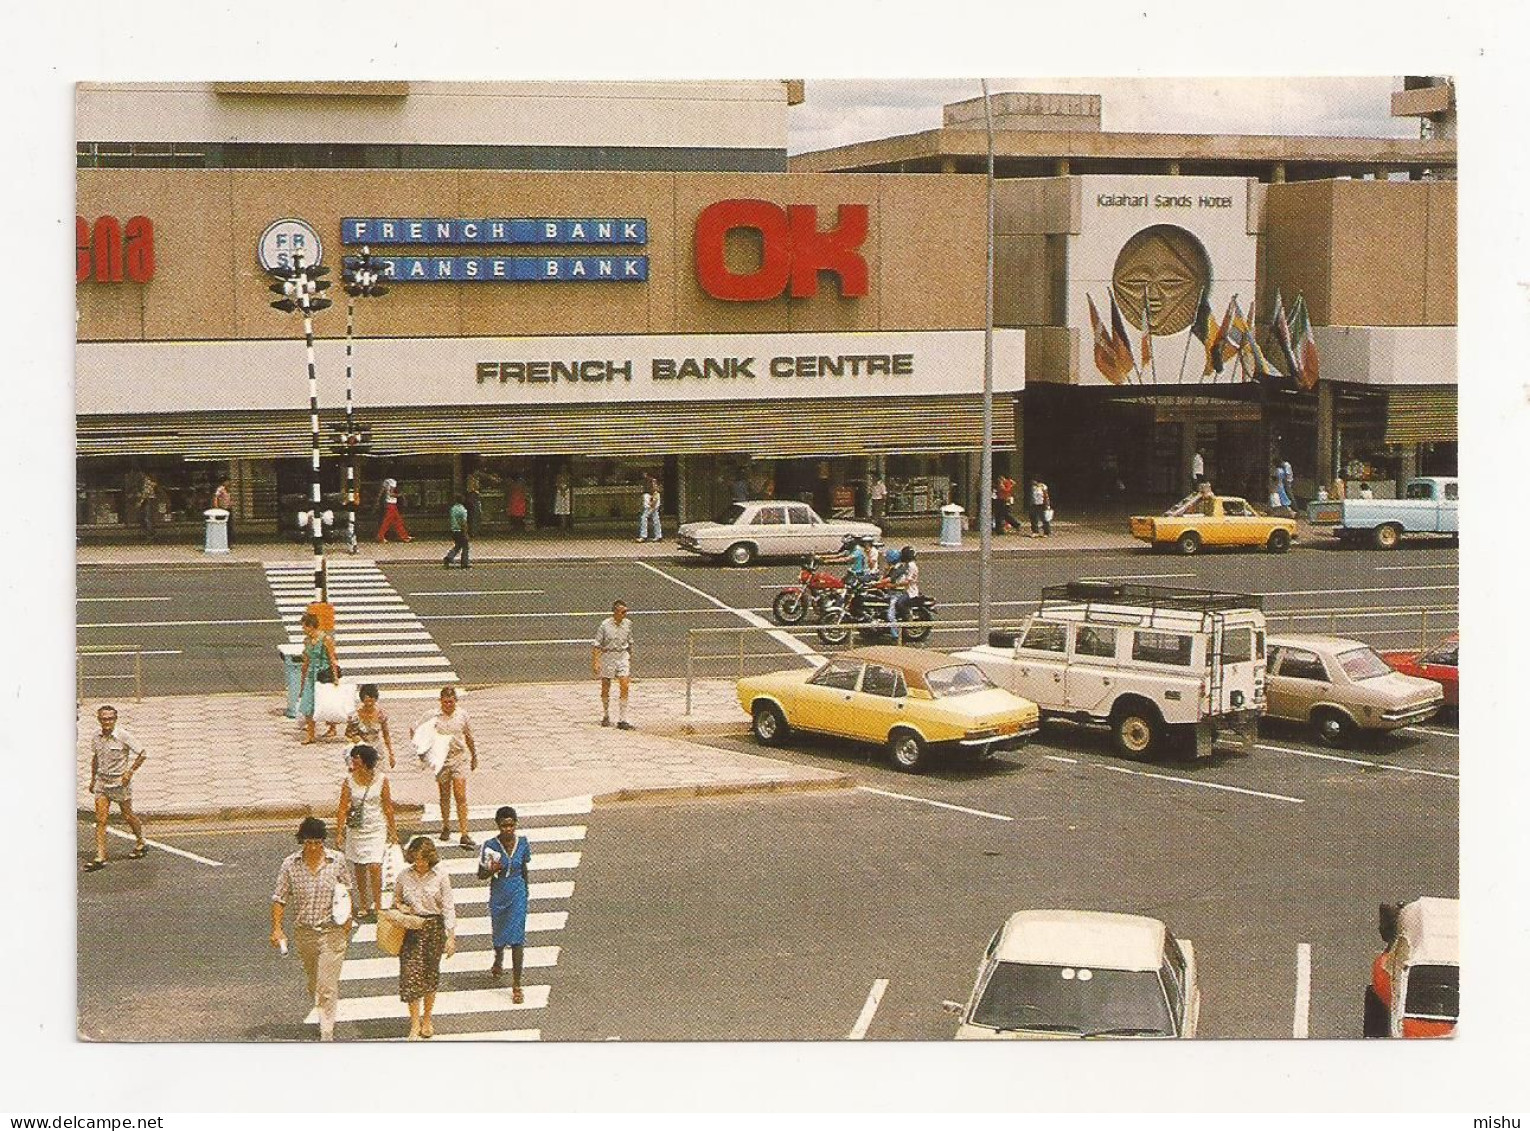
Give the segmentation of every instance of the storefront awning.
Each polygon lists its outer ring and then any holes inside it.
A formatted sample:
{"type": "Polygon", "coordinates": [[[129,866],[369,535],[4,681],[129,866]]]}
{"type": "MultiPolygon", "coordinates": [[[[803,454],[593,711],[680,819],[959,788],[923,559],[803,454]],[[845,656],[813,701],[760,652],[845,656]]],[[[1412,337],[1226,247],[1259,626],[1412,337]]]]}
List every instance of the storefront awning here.
{"type": "Polygon", "coordinates": [[[1388,390],[1387,422],[1384,442],[1389,446],[1409,446],[1427,443],[1455,442],[1457,438],[1457,386],[1424,386],[1392,388],[1388,390]]]}

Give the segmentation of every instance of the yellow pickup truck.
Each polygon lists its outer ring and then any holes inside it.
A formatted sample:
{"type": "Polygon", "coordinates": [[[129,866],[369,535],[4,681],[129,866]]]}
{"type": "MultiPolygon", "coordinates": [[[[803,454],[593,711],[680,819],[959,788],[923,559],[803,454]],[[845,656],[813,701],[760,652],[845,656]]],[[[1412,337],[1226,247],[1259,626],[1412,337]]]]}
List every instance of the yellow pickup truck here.
{"type": "Polygon", "coordinates": [[[1188,497],[1160,516],[1133,516],[1130,520],[1130,532],[1134,538],[1147,542],[1155,549],[1175,547],[1180,554],[1193,555],[1205,547],[1234,546],[1263,547],[1274,553],[1284,553],[1296,537],[1296,520],[1259,514],[1244,498],[1199,494],[1188,497]]]}

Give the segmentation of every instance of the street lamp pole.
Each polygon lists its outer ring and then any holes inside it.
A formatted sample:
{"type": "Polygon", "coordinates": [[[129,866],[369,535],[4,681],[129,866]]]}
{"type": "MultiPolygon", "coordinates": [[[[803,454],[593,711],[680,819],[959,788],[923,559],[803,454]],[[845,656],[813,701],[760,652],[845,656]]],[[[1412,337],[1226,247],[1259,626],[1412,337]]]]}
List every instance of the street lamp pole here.
{"type": "Polygon", "coordinates": [[[995,250],[994,137],[987,79],[981,79],[987,146],[986,189],[986,243],[984,365],[981,468],[979,489],[980,543],[978,618],[979,644],[986,644],[991,628],[991,584],[993,524],[993,424],[994,404],[993,347],[995,250]]]}

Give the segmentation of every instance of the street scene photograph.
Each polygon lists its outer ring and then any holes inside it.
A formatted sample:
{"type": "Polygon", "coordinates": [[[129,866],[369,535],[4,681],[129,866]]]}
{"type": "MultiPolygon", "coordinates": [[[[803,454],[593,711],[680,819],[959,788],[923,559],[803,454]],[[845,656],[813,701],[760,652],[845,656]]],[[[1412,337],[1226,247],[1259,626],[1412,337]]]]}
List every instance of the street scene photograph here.
{"type": "MultiPolygon", "coordinates": [[[[385,1057],[449,1044],[446,1079],[495,1066],[599,1110],[582,1073],[751,1082],[710,1102],[830,1106],[860,1080],[926,1088],[929,1105],[1042,1109],[1468,1111],[1466,1083],[1436,1097],[1355,1096],[1384,1077],[1453,1077],[1455,1064],[1500,1054],[1513,973],[1461,955],[1520,938],[1521,835],[1501,728],[1478,730],[1492,670],[1460,702],[1462,619],[1510,664],[1514,612],[1475,569],[1514,552],[1512,523],[1488,528],[1521,481],[1490,475],[1470,419],[1472,382],[1493,381],[1505,423],[1530,390],[1504,327],[1499,368],[1466,379],[1483,220],[1457,142],[1509,128],[1476,98],[1460,51],[1242,78],[1144,77],[1142,61],[1046,77],[787,67],[242,67],[221,56],[143,75],[71,59],[75,259],[59,452],[36,481],[72,474],[71,538],[44,569],[74,612],[39,671],[73,688],[73,772],[27,793],[62,891],[47,922],[67,996],[34,1032],[93,1075],[117,1056],[212,1080],[241,1056],[259,1081],[330,1074],[360,1091],[396,1089],[385,1057]],[[72,855],[63,847],[65,790],[74,799],[72,855]]],[[[515,1098],[454,1092],[401,1105],[466,1110],[515,1098]]],[[[381,1097],[310,1095],[303,1110],[387,1108],[381,1097]]],[[[1494,436],[1492,471],[1523,449],[1494,436]]]]}

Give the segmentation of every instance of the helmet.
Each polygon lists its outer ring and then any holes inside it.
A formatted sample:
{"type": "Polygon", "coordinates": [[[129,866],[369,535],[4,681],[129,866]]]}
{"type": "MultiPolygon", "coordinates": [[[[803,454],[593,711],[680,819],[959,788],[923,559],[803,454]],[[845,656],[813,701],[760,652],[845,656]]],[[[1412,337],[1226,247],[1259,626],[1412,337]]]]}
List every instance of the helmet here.
{"type": "Polygon", "coordinates": [[[862,540],[856,534],[846,534],[841,541],[841,549],[847,551],[851,549],[862,540]]]}
{"type": "Polygon", "coordinates": [[[889,549],[884,556],[887,565],[895,565],[900,561],[901,555],[899,550],[895,549],[889,549]]]}
{"type": "Polygon", "coordinates": [[[904,546],[900,552],[900,560],[907,562],[915,560],[916,554],[915,548],[911,546],[904,546]]]}

